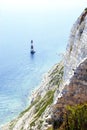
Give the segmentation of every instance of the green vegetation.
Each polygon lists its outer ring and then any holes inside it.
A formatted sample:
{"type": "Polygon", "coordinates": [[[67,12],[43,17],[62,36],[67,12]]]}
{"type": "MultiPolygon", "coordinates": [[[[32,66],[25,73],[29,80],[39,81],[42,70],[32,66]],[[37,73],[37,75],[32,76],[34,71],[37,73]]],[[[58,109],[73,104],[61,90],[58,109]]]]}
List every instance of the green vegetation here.
{"type": "Polygon", "coordinates": [[[63,73],[64,73],[64,67],[62,65],[60,66],[60,64],[56,66],[56,69],[51,74],[50,76],[51,76],[51,80],[49,81],[49,85],[51,84],[51,85],[56,85],[59,86],[61,81],[62,81],[63,73]],[[59,68],[60,67],[60,68],[59,68]]]}
{"type": "Polygon", "coordinates": [[[38,98],[33,102],[32,102],[30,106],[22,112],[20,113],[19,118],[20,118],[33,107],[39,100],[39,98],[38,98]]]}
{"type": "Polygon", "coordinates": [[[21,129],[22,130],[24,130],[23,125],[21,129]]]}
{"type": "Polygon", "coordinates": [[[37,118],[35,119],[30,123],[30,127],[35,126],[35,121],[36,123],[37,118]]]}
{"type": "Polygon", "coordinates": [[[41,120],[40,119],[38,126],[38,130],[41,130],[42,125],[43,121],[41,120]]]}
{"type": "Polygon", "coordinates": [[[85,11],[87,11],[87,8],[85,8],[85,11]]]}
{"type": "Polygon", "coordinates": [[[64,121],[62,125],[58,130],[87,130],[87,104],[83,104],[81,105],[77,105],[72,107],[70,106],[67,107],[67,110],[64,116],[64,121]]]}
{"type": "Polygon", "coordinates": [[[39,118],[45,110],[46,109],[48,105],[52,104],[53,100],[54,94],[55,91],[50,90],[50,92],[49,90],[46,94],[36,106],[36,114],[37,112],[36,117],[38,117],[39,118]]]}
{"type": "MultiPolygon", "coordinates": [[[[47,91],[47,92],[43,98],[40,97],[35,100],[27,109],[20,114],[20,117],[24,115],[28,110],[29,112],[29,109],[33,106],[35,106],[35,109],[34,116],[35,114],[34,119],[30,124],[31,129],[33,125],[34,127],[36,122],[38,119],[39,119],[46,109],[47,107],[53,103],[53,101],[55,90],[51,90],[47,91]]],[[[55,69],[54,69],[50,75],[50,79],[51,79],[49,83],[49,84],[54,85],[58,85],[58,87],[62,79],[63,75],[63,68],[65,68],[61,65],[60,67],[60,63],[59,65],[57,65],[55,69]]],[[[39,130],[41,128],[43,121],[39,121],[38,128],[39,130]]]]}
{"type": "Polygon", "coordinates": [[[70,51],[69,54],[71,54],[73,48],[72,44],[70,47],[70,51]]]}
{"type": "Polygon", "coordinates": [[[12,121],[11,120],[9,127],[10,130],[12,130],[14,126],[14,122],[12,121]]]}
{"type": "MultiPolygon", "coordinates": [[[[36,118],[30,123],[30,127],[35,126],[35,122],[36,122],[38,118],[36,118]]],[[[38,122],[40,123],[38,127],[40,128],[42,125],[43,121],[41,120],[38,122]]]]}
{"type": "MultiPolygon", "coordinates": [[[[49,90],[46,94],[35,106],[36,111],[35,112],[35,117],[33,121],[31,122],[30,127],[35,126],[36,119],[37,121],[39,118],[43,113],[47,107],[48,106],[51,104],[52,104],[53,100],[54,94],[55,91],[50,90],[50,92],[49,90]]],[[[38,127],[40,128],[42,123],[44,122],[42,121],[40,121],[40,123],[38,127]]]]}
{"type": "Polygon", "coordinates": [[[12,130],[13,129],[15,125],[18,120],[19,119],[15,119],[11,121],[9,126],[9,130],[12,130]]]}
{"type": "Polygon", "coordinates": [[[66,118],[65,127],[66,125],[65,130],[87,130],[87,104],[82,104],[84,105],[79,105],[72,107],[68,106],[67,108],[69,115],[68,113],[68,117],[66,114],[65,120],[66,118]]]}
{"type": "Polygon", "coordinates": [[[54,130],[52,129],[54,128],[50,127],[46,130],[54,130]]]}
{"type": "MultiPolygon", "coordinates": [[[[40,117],[41,114],[45,111],[46,107],[52,103],[53,101],[54,91],[48,91],[46,95],[45,95],[43,99],[40,100],[42,101],[39,101],[41,97],[39,97],[33,102],[32,102],[30,106],[22,112],[20,113],[19,118],[20,118],[27,112],[35,105],[36,110],[35,114],[36,112],[38,117],[40,117]]],[[[51,76],[51,80],[50,80],[49,84],[58,85],[58,87],[62,79],[63,75],[64,71],[63,73],[63,68],[65,68],[61,65],[60,67],[60,63],[59,65],[57,65],[55,69],[53,71],[50,76],[51,76]]]]}
{"type": "MultiPolygon", "coordinates": [[[[14,127],[16,123],[19,119],[20,118],[27,112],[39,101],[39,96],[35,101],[31,103],[31,105],[22,112],[20,114],[18,118],[10,122],[9,129],[10,130],[12,130],[14,127]]],[[[21,130],[24,128],[22,126],[21,130]]],[[[34,126],[33,122],[32,123],[34,126]]],[[[34,122],[35,122],[35,121],[34,120],[34,122]]]]}

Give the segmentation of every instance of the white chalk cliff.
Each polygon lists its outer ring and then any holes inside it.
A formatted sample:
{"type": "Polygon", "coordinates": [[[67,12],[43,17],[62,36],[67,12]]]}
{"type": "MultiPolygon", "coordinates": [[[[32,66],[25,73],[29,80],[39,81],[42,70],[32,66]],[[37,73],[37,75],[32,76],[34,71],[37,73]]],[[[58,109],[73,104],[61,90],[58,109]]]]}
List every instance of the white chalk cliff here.
{"type": "Polygon", "coordinates": [[[70,82],[70,78],[73,76],[74,72],[79,64],[84,60],[87,58],[87,9],[85,9],[73,26],[70,33],[69,42],[67,46],[67,48],[61,63],[55,65],[53,69],[47,73],[45,77],[39,88],[37,89],[33,95],[32,100],[32,102],[29,108],[28,108],[23,112],[19,115],[19,117],[14,120],[1,128],[1,130],[47,130],[48,126],[49,127],[51,126],[45,121],[49,119],[50,122],[51,117],[53,102],[56,97],[58,97],[58,93],[59,95],[61,90],[62,92],[62,85],[64,89],[64,84],[68,83],[70,82]],[[63,74],[64,71],[64,76],[63,74]]]}
{"type": "Polygon", "coordinates": [[[67,83],[73,74],[74,72],[74,71],[80,63],[81,62],[86,58],[87,58],[87,10],[85,9],[83,13],[81,15],[77,20],[73,26],[71,30],[71,33],[69,39],[69,44],[68,42],[66,53],[64,57],[64,79],[67,83]]]}

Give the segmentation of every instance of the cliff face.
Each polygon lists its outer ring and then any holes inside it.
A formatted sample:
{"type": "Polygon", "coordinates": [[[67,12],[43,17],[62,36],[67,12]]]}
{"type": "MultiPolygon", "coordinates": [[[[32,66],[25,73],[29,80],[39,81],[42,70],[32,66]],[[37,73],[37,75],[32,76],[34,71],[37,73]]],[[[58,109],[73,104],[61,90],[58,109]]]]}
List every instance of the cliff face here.
{"type": "Polygon", "coordinates": [[[70,79],[73,75],[75,70],[82,61],[86,58],[87,58],[87,10],[86,8],[83,12],[78,18],[74,24],[71,30],[69,40],[67,45],[66,52],[65,52],[63,60],[64,64],[64,69],[63,82],[58,89],[59,91],[55,93],[54,102],[56,102],[55,100],[57,100],[57,98],[62,96],[62,90],[66,84],[69,84],[70,80],[70,79]]]}
{"type": "Polygon", "coordinates": [[[83,13],[81,15],[77,20],[73,26],[71,30],[71,32],[69,40],[69,44],[67,46],[66,55],[65,53],[64,62],[65,62],[64,65],[64,78],[65,82],[68,82],[70,78],[71,78],[73,74],[75,69],[76,69],[80,62],[86,58],[87,58],[87,9],[85,9],[83,13]]]}
{"type": "MultiPolygon", "coordinates": [[[[45,76],[39,88],[33,93],[31,105],[24,111],[20,114],[18,118],[9,123],[5,126],[0,129],[3,130],[52,130],[52,126],[55,130],[56,129],[62,126],[64,119],[64,114],[66,110],[67,105],[73,106],[77,104],[83,104],[87,102],[87,9],[84,10],[84,11],[74,24],[72,28],[69,40],[64,58],[61,63],[55,65],[45,76]],[[55,100],[56,98],[56,102],[54,105],[55,100]]],[[[61,128],[61,130],[65,130],[63,129],[61,128]]]]}
{"type": "MultiPolygon", "coordinates": [[[[84,111],[83,110],[80,109],[80,113],[81,112],[85,113],[84,112],[85,111],[87,114],[87,104],[86,106],[87,100],[87,9],[85,9],[83,13],[81,15],[77,20],[73,26],[71,32],[69,40],[69,44],[67,46],[66,52],[64,56],[64,69],[63,84],[58,88],[62,88],[61,89],[60,93],[61,97],[56,99],[56,103],[53,107],[53,109],[52,118],[51,118],[54,130],[71,130],[70,127],[72,127],[72,130],[77,129],[75,130],[86,130],[87,128],[87,116],[84,117],[86,118],[82,119],[86,121],[85,122],[83,126],[83,128],[78,128],[78,125],[77,128],[73,127],[76,125],[76,121],[79,122],[81,117],[82,113],[76,117],[75,121],[75,123],[73,118],[73,123],[74,121],[73,125],[71,126],[69,126],[70,123],[72,124],[71,122],[68,121],[68,128],[67,126],[66,128],[66,123],[67,121],[66,121],[73,117],[68,117],[67,115],[67,119],[65,120],[65,118],[67,111],[67,106],[75,107],[75,109],[77,108],[79,108],[75,105],[80,105],[80,108],[81,108],[81,104],[85,105],[85,107],[84,111]]],[[[71,114],[75,117],[76,113],[78,113],[77,111],[75,114],[74,109],[73,107],[73,109],[71,108],[75,115],[71,114]]],[[[58,93],[56,93],[56,97],[60,96],[58,94],[58,93]]],[[[80,122],[79,127],[82,127],[80,122]]],[[[70,109],[68,113],[69,116],[70,112],[70,109]]],[[[49,128],[52,129],[52,127],[49,128]]]]}

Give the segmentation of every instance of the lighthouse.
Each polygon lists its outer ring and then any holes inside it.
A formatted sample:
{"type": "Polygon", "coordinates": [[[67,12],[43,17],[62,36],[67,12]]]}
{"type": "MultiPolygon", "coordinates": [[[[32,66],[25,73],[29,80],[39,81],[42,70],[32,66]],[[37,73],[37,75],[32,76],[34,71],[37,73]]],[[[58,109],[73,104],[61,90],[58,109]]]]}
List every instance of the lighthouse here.
{"type": "Polygon", "coordinates": [[[33,54],[35,53],[33,44],[33,40],[31,40],[31,48],[30,53],[33,54]]]}

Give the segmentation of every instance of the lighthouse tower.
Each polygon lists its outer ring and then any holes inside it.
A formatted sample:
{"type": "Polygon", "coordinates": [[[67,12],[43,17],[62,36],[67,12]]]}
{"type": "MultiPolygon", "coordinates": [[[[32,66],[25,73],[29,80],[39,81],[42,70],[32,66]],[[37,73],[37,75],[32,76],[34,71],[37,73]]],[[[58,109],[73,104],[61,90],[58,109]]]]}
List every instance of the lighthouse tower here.
{"type": "Polygon", "coordinates": [[[31,40],[31,52],[30,50],[31,54],[34,54],[35,53],[33,44],[33,40],[31,40]]]}

